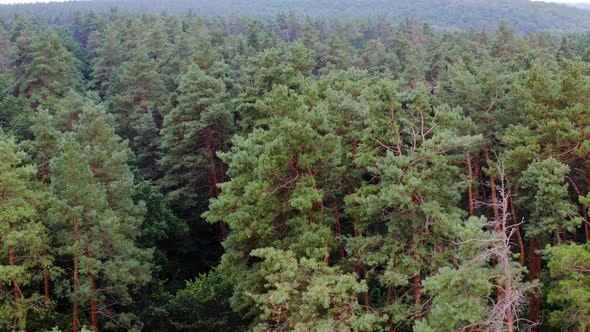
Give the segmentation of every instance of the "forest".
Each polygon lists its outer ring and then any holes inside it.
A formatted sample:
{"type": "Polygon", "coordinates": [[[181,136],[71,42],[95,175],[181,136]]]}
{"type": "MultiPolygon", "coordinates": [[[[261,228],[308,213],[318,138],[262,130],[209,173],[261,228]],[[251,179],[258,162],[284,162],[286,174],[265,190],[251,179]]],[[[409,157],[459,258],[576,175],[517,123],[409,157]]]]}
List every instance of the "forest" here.
{"type": "Polygon", "coordinates": [[[179,15],[186,15],[189,11],[196,15],[210,17],[244,16],[265,21],[274,19],[278,12],[292,12],[300,17],[309,16],[313,18],[324,17],[346,19],[366,19],[370,20],[383,16],[397,25],[408,17],[416,17],[421,23],[428,23],[439,28],[447,28],[451,27],[465,29],[485,25],[494,30],[498,28],[499,22],[504,21],[521,33],[545,31],[556,33],[586,32],[590,30],[590,8],[588,4],[574,4],[577,8],[554,3],[525,0],[374,0],[216,0],[87,0],[79,1],[10,5],[0,5],[0,18],[11,19],[16,15],[31,15],[40,20],[57,24],[62,24],[68,22],[68,15],[77,11],[93,11],[103,13],[115,7],[122,11],[133,13],[152,12],[179,15]]]}
{"type": "Polygon", "coordinates": [[[494,30],[485,25],[446,29],[409,17],[396,23],[386,16],[370,19],[307,17],[280,11],[267,20],[241,15],[210,16],[112,10],[77,11],[48,20],[30,14],[10,16],[0,23],[0,331],[418,331],[590,331],[590,33],[557,34],[545,31],[524,33],[500,20],[494,30]]]}

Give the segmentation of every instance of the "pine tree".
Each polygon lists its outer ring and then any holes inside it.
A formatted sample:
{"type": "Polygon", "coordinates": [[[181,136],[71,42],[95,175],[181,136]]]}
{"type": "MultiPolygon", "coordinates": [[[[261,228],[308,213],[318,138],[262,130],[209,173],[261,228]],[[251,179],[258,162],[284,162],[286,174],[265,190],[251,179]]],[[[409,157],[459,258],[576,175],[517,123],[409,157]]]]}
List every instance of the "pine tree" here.
{"type": "Polygon", "coordinates": [[[117,32],[115,27],[109,24],[104,30],[98,33],[94,38],[96,37],[98,44],[94,50],[92,62],[92,79],[91,84],[102,98],[106,95],[113,83],[115,72],[121,64],[123,60],[123,49],[119,34],[117,32]]]}
{"type": "Polygon", "coordinates": [[[8,32],[0,27],[0,74],[4,74],[10,71],[11,57],[10,51],[11,49],[11,45],[8,32]]]}
{"type": "Polygon", "coordinates": [[[1,329],[25,331],[29,320],[28,315],[38,314],[42,312],[42,296],[35,291],[35,285],[38,280],[38,272],[44,265],[42,254],[43,246],[42,235],[45,231],[43,226],[39,221],[36,204],[40,196],[32,189],[35,187],[33,177],[36,169],[31,165],[24,165],[24,160],[28,157],[20,149],[12,138],[0,133],[0,153],[3,157],[0,163],[0,189],[1,193],[0,216],[0,280],[0,325],[1,329]]]}
{"type": "Polygon", "coordinates": [[[155,70],[155,62],[148,57],[148,49],[144,46],[139,46],[131,52],[132,59],[123,64],[121,71],[117,77],[108,94],[110,109],[116,116],[118,128],[118,134],[122,137],[130,140],[133,151],[141,158],[137,162],[141,175],[150,178],[157,178],[159,175],[157,171],[158,153],[160,142],[158,132],[162,125],[163,116],[162,112],[166,101],[166,91],[161,77],[155,70]]]}
{"type": "MultiPolygon", "coordinates": [[[[233,116],[232,112],[225,101],[226,95],[224,82],[209,76],[194,63],[188,69],[187,73],[181,77],[177,93],[178,106],[166,116],[162,132],[164,155],[162,159],[162,166],[166,171],[161,183],[164,187],[171,190],[169,197],[190,207],[194,207],[200,195],[204,192],[201,188],[207,188],[207,198],[217,198],[220,194],[218,185],[224,181],[225,167],[222,161],[218,158],[217,153],[225,150],[234,131],[233,116]]],[[[223,239],[226,234],[225,224],[221,223],[221,231],[223,239]]]]}
{"type": "Polygon", "coordinates": [[[19,37],[20,41],[16,44],[23,44],[22,54],[18,54],[17,60],[22,66],[20,71],[17,71],[17,76],[19,80],[19,94],[29,99],[31,107],[35,108],[46,101],[49,97],[61,97],[71,89],[77,89],[80,84],[80,74],[77,66],[77,62],[72,54],[66,50],[61,41],[59,36],[54,32],[39,32],[34,33],[30,41],[30,45],[26,45],[27,41],[22,39],[24,36],[19,37]]]}
{"type": "Polygon", "coordinates": [[[298,259],[292,251],[284,251],[273,248],[262,248],[252,252],[253,257],[264,259],[261,268],[265,276],[264,286],[265,292],[261,294],[253,294],[252,297],[262,313],[260,319],[254,327],[253,331],[265,331],[286,329],[316,331],[369,331],[377,328],[386,318],[376,313],[368,311],[359,304],[357,294],[367,292],[367,286],[364,281],[359,281],[355,274],[341,272],[339,268],[329,266],[326,262],[313,259],[303,258],[298,259]]]}
{"type": "Polygon", "coordinates": [[[218,198],[212,201],[209,211],[204,215],[209,222],[216,223],[223,220],[228,223],[230,231],[224,244],[226,251],[222,259],[222,270],[236,276],[232,306],[237,310],[255,315],[262,314],[253,305],[253,296],[266,292],[258,288],[265,279],[258,260],[251,256],[253,249],[271,247],[281,250],[291,250],[297,259],[302,257],[329,262],[331,253],[337,249],[333,233],[334,223],[333,214],[326,215],[326,210],[331,209],[332,201],[328,200],[339,188],[339,172],[344,171],[340,165],[340,144],[337,136],[319,129],[326,118],[321,112],[308,111],[301,96],[283,86],[279,86],[258,105],[264,112],[276,112],[262,127],[256,129],[246,137],[236,137],[230,150],[219,155],[227,163],[230,180],[220,185],[221,193],[218,198]]]}
{"type": "Polygon", "coordinates": [[[347,243],[347,252],[358,260],[365,271],[366,278],[374,279],[376,284],[372,301],[390,318],[390,326],[400,324],[408,326],[425,317],[428,313],[423,292],[423,280],[445,265],[452,252],[448,247],[450,240],[456,237],[456,230],[462,223],[463,211],[457,206],[466,185],[458,164],[466,147],[479,144],[482,137],[466,135],[456,129],[469,121],[463,117],[460,109],[452,109],[446,105],[436,108],[431,107],[425,86],[419,86],[413,93],[389,96],[399,99],[403,107],[396,108],[393,100],[383,99],[385,107],[377,109],[363,133],[364,137],[356,161],[368,174],[362,176],[373,180],[364,182],[361,187],[345,199],[347,213],[358,220],[357,227],[362,236],[349,239],[347,243]]]}
{"type": "Polygon", "coordinates": [[[52,189],[56,198],[49,212],[52,228],[56,229],[60,256],[70,259],[73,265],[73,283],[64,285],[73,304],[73,326],[76,331],[84,320],[80,315],[81,309],[88,307],[90,312],[90,323],[95,330],[112,320],[130,329],[141,326],[134,315],[124,311],[131,301],[130,293],[149,280],[149,269],[150,251],[138,248],[135,243],[142,220],[143,207],[134,203],[132,199],[133,179],[128,167],[129,151],[114,132],[113,118],[98,106],[86,103],[72,132],[63,134],[60,145],[61,151],[51,162],[52,189]]]}
{"type": "Polygon", "coordinates": [[[554,326],[561,329],[576,329],[579,331],[588,331],[590,328],[590,285],[590,243],[581,245],[573,244],[550,247],[545,250],[549,261],[548,265],[553,282],[548,292],[548,302],[559,307],[550,313],[550,323],[554,326]]]}

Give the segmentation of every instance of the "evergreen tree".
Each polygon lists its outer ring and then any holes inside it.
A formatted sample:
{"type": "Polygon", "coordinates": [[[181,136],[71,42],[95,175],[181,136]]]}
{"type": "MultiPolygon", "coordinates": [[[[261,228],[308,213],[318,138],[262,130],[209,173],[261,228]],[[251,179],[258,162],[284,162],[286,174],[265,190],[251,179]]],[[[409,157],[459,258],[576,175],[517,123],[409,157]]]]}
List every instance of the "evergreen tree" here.
{"type": "Polygon", "coordinates": [[[159,157],[158,149],[160,144],[159,129],[162,125],[163,116],[162,112],[166,99],[165,88],[161,77],[155,70],[155,62],[149,59],[148,50],[145,46],[139,46],[131,52],[131,59],[123,65],[108,94],[110,109],[114,114],[117,120],[118,134],[122,137],[129,140],[134,151],[138,156],[137,164],[142,176],[153,178],[158,178],[157,164],[159,157]]]}
{"type": "Polygon", "coordinates": [[[10,49],[11,51],[11,46],[9,37],[9,33],[0,26],[0,74],[4,74],[10,71],[11,58],[10,49]]]}
{"type": "MultiPolygon", "coordinates": [[[[59,36],[54,32],[36,32],[30,41],[30,45],[26,45],[27,41],[22,39],[16,44],[23,44],[23,54],[18,54],[17,60],[20,65],[20,69],[17,73],[19,89],[19,94],[29,99],[31,107],[35,108],[39,105],[45,102],[52,97],[61,97],[71,89],[77,89],[80,84],[80,74],[78,70],[77,62],[71,53],[66,50],[61,41],[59,36]]],[[[26,37],[22,36],[18,39],[26,37]]]]}
{"type": "Polygon", "coordinates": [[[0,217],[0,276],[0,325],[1,329],[24,331],[32,327],[28,322],[43,315],[42,295],[36,292],[35,287],[38,281],[38,272],[45,264],[42,254],[43,248],[42,234],[45,232],[44,227],[39,221],[36,204],[39,198],[38,193],[34,191],[33,177],[36,169],[31,165],[25,165],[26,154],[17,145],[14,139],[0,133],[0,152],[3,157],[0,163],[0,188],[1,192],[0,217]]]}
{"type": "Polygon", "coordinates": [[[587,331],[590,327],[590,295],[588,291],[590,283],[590,243],[582,245],[573,244],[550,247],[546,249],[549,261],[548,265],[553,283],[548,294],[548,302],[560,308],[550,313],[550,318],[552,325],[562,329],[566,329],[571,328],[580,331],[587,331]]]}
{"type": "Polygon", "coordinates": [[[149,280],[149,269],[150,251],[138,248],[135,243],[143,217],[143,206],[133,203],[132,194],[133,179],[128,167],[129,151],[114,132],[113,118],[98,106],[86,104],[73,128],[73,132],[64,134],[59,146],[62,152],[51,161],[52,189],[57,197],[49,212],[51,222],[57,233],[60,256],[70,259],[73,265],[73,279],[62,286],[73,304],[73,326],[76,331],[84,320],[80,316],[81,308],[90,307],[90,324],[96,330],[100,325],[109,328],[111,320],[132,330],[141,326],[136,316],[124,310],[132,303],[130,294],[149,280]]]}
{"type": "Polygon", "coordinates": [[[228,182],[220,185],[221,195],[211,203],[210,209],[205,215],[208,221],[214,223],[226,221],[231,229],[224,244],[226,250],[221,263],[223,272],[236,276],[232,306],[237,310],[257,316],[261,313],[254,305],[252,296],[267,292],[258,287],[264,281],[264,273],[261,269],[260,262],[251,255],[253,249],[270,247],[282,250],[291,250],[297,259],[303,257],[313,260],[329,260],[336,243],[333,235],[334,221],[332,214],[326,216],[325,211],[331,208],[331,201],[327,201],[339,187],[338,173],[343,171],[340,165],[340,140],[333,134],[318,129],[325,119],[321,112],[315,113],[307,110],[303,102],[304,98],[281,86],[266,100],[265,111],[277,111],[262,128],[257,128],[245,138],[237,136],[230,151],[219,155],[228,165],[228,182]]]}
{"type": "Polygon", "coordinates": [[[93,60],[91,60],[92,72],[92,78],[91,85],[94,87],[101,97],[105,96],[113,83],[116,71],[123,61],[123,50],[121,41],[115,27],[108,25],[104,30],[98,33],[95,37],[97,40],[98,44],[94,50],[93,60]]]}

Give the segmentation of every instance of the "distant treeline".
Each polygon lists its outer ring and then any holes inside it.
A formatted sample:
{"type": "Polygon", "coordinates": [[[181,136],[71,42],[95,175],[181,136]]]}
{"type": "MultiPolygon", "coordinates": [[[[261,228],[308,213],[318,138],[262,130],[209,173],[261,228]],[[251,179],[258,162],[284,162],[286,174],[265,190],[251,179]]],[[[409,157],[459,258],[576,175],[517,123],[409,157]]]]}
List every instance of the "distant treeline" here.
{"type": "Polygon", "coordinates": [[[585,32],[590,30],[590,12],[563,5],[525,0],[418,0],[414,1],[396,0],[256,0],[249,1],[231,0],[117,0],[92,0],[42,4],[0,5],[0,17],[10,19],[16,14],[29,14],[44,22],[58,23],[68,21],[74,11],[107,11],[114,7],[130,12],[145,11],[178,15],[225,16],[236,14],[265,20],[273,17],[279,12],[287,12],[292,11],[301,17],[308,15],[313,17],[324,16],[346,18],[386,17],[394,22],[399,22],[412,15],[422,22],[426,22],[438,27],[450,27],[465,28],[487,24],[492,29],[497,28],[499,20],[503,20],[521,32],[545,31],[562,32],[585,32]]]}

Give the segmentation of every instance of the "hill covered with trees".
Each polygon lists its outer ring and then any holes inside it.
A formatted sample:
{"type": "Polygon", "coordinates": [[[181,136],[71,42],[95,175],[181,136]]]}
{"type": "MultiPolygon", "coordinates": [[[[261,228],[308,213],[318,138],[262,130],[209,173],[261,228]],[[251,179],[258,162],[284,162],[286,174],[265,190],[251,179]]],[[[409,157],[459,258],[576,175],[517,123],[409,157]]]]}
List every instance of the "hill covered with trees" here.
{"type": "Polygon", "coordinates": [[[225,16],[237,14],[264,20],[274,17],[278,11],[288,12],[292,11],[300,17],[308,15],[312,17],[336,17],[346,19],[373,17],[385,17],[394,22],[400,22],[409,17],[416,17],[420,22],[429,23],[438,27],[454,27],[462,29],[481,26],[487,24],[489,28],[496,29],[501,19],[521,32],[547,31],[560,32],[585,32],[590,30],[590,12],[559,4],[521,0],[417,0],[413,1],[397,0],[256,0],[249,1],[231,0],[116,0],[91,0],[62,3],[36,4],[9,6],[0,6],[0,17],[10,18],[17,14],[31,13],[42,16],[45,21],[63,20],[68,13],[87,10],[108,11],[112,6],[129,12],[146,11],[183,15],[189,12],[203,16],[225,16]]]}
{"type": "Polygon", "coordinates": [[[0,23],[0,331],[504,331],[589,331],[590,323],[590,34],[518,33],[512,26],[497,21],[498,28],[439,29],[411,17],[394,23],[386,18],[341,19],[280,13],[266,20],[240,16],[170,15],[109,10],[62,13],[45,22],[45,5],[37,6],[33,15],[13,16],[0,23]]]}

